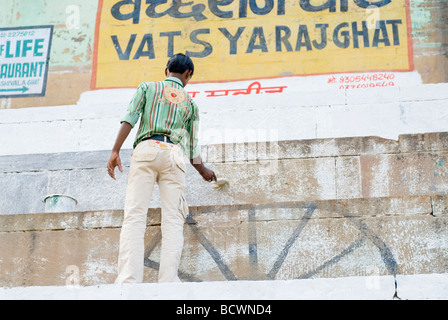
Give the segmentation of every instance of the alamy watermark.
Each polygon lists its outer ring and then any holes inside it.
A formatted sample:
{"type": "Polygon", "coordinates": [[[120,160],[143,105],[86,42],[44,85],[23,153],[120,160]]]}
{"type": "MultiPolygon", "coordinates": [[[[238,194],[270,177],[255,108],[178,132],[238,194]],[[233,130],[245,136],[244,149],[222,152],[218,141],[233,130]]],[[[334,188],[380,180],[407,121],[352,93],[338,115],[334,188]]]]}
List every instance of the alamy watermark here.
{"type": "Polygon", "coordinates": [[[250,165],[259,165],[258,171],[259,175],[274,175],[278,173],[278,168],[280,156],[279,135],[278,129],[238,129],[226,128],[223,132],[216,129],[209,129],[202,132],[202,144],[209,146],[203,150],[206,153],[202,157],[209,162],[233,162],[244,163],[250,165]]]}
{"type": "Polygon", "coordinates": [[[380,14],[380,8],[374,5],[371,5],[367,7],[365,11],[367,16],[366,20],[367,28],[370,30],[379,28],[380,14]]]}
{"type": "Polygon", "coordinates": [[[68,15],[65,21],[66,23],[66,28],[70,30],[75,29],[80,29],[80,10],[79,6],[75,5],[70,5],[66,7],[66,14],[68,15]]]}
{"type": "Polygon", "coordinates": [[[66,287],[69,288],[79,288],[80,284],[80,271],[78,266],[74,265],[70,265],[66,267],[66,272],[65,272],[67,277],[66,280],[66,287]]]}

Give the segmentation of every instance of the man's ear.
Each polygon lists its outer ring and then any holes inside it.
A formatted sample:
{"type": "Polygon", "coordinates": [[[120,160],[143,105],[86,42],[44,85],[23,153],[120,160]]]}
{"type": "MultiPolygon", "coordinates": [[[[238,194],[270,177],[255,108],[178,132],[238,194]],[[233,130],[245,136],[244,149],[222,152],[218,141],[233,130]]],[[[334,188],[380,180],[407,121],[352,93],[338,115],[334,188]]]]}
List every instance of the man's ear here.
{"type": "Polygon", "coordinates": [[[192,70],[187,69],[184,73],[183,76],[187,79],[189,80],[191,77],[192,70]]]}
{"type": "Polygon", "coordinates": [[[168,68],[165,68],[165,75],[168,76],[168,72],[169,72],[168,68]]]}

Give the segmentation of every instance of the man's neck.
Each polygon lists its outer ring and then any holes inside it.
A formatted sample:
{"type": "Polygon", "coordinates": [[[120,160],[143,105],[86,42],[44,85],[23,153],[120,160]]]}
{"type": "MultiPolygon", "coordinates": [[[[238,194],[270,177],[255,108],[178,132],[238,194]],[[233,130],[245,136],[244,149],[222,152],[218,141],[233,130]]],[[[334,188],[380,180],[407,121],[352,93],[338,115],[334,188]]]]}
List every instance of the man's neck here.
{"type": "Polygon", "coordinates": [[[186,84],[184,84],[184,80],[183,79],[182,74],[178,73],[168,73],[167,76],[168,77],[176,78],[179,79],[182,84],[182,85],[184,88],[186,84]]]}

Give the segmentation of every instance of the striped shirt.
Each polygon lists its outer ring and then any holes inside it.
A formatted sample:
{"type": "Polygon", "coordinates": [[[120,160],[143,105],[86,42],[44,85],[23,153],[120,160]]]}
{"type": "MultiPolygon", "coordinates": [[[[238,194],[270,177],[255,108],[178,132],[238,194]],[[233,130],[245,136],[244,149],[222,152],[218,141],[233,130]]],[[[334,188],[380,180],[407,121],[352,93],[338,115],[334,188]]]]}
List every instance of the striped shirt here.
{"type": "Polygon", "coordinates": [[[135,93],[121,122],[128,122],[133,128],[140,118],[140,125],[134,143],[134,148],[142,139],[155,135],[167,135],[174,144],[179,144],[188,158],[193,159],[200,155],[200,149],[198,142],[199,111],[197,106],[193,100],[184,89],[181,81],[174,77],[169,77],[163,81],[157,82],[144,82],[139,85],[135,93]]]}

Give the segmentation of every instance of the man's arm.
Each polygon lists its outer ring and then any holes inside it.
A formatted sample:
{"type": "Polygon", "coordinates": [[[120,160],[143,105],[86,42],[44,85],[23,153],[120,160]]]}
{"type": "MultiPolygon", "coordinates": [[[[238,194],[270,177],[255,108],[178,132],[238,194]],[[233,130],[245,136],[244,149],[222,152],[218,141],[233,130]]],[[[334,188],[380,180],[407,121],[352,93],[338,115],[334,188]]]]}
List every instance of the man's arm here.
{"type": "Polygon", "coordinates": [[[199,111],[194,101],[191,99],[191,105],[193,112],[192,120],[188,122],[186,126],[189,135],[187,141],[188,155],[191,164],[198,172],[202,176],[204,180],[209,182],[217,180],[215,173],[211,170],[204,166],[200,153],[201,152],[198,139],[199,119],[199,111]]]}
{"type": "Polygon", "coordinates": [[[199,154],[199,156],[195,158],[190,160],[191,165],[196,169],[203,178],[204,180],[209,182],[218,180],[217,179],[215,173],[211,170],[204,166],[201,156],[199,154]]]}
{"type": "Polygon", "coordinates": [[[108,162],[107,167],[109,175],[115,180],[116,180],[114,171],[115,167],[119,168],[120,172],[123,172],[121,164],[121,160],[119,154],[119,153],[124,142],[132,129],[132,125],[126,122],[122,122],[122,124],[119,131],[108,162]]]}

